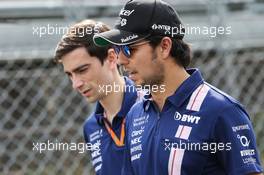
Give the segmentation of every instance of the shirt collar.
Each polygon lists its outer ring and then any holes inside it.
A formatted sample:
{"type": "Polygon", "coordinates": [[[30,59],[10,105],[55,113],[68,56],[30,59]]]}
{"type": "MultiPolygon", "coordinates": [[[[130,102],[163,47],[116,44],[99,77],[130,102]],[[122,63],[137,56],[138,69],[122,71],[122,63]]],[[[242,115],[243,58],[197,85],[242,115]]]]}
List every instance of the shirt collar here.
{"type": "MultiPolygon", "coordinates": [[[[119,112],[117,113],[116,117],[120,118],[124,118],[126,116],[130,109],[136,101],[137,97],[137,92],[135,87],[133,81],[126,77],[124,77],[125,81],[125,88],[124,95],[121,108],[119,112]]],[[[101,102],[97,102],[96,105],[95,112],[95,116],[97,120],[98,124],[103,124],[104,110],[103,106],[99,103],[101,102]]]]}
{"type": "MultiPolygon", "coordinates": [[[[198,86],[204,82],[204,80],[202,76],[200,71],[197,69],[187,69],[187,73],[190,74],[190,78],[189,76],[177,89],[173,95],[169,96],[167,100],[168,100],[174,105],[177,107],[180,107],[185,101],[193,92],[198,86]]],[[[149,108],[151,101],[152,101],[151,94],[144,96],[143,106],[145,111],[147,111],[149,108]]]]}

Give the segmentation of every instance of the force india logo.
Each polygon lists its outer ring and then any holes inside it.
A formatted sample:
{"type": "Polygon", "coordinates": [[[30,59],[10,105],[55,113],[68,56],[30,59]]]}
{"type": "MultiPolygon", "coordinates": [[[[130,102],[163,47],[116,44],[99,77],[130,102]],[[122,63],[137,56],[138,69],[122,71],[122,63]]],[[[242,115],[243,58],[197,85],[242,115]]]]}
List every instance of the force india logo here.
{"type": "Polygon", "coordinates": [[[176,111],[174,115],[174,119],[180,121],[185,122],[198,124],[198,123],[200,119],[200,117],[192,115],[182,114],[180,114],[180,113],[176,111]]]}

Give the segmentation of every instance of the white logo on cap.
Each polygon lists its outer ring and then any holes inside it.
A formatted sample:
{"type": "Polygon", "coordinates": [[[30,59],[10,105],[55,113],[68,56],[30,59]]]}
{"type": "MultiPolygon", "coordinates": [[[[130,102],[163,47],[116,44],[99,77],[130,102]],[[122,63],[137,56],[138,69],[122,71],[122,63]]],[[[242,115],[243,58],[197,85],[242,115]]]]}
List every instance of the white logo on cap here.
{"type": "Polygon", "coordinates": [[[157,24],[153,24],[152,27],[153,30],[157,29],[157,27],[158,29],[157,24]]]}
{"type": "Polygon", "coordinates": [[[129,41],[138,37],[139,36],[134,34],[132,35],[131,35],[125,38],[122,38],[121,41],[122,43],[125,42],[129,41]]]}
{"type": "Polygon", "coordinates": [[[122,18],[120,22],[121,27],[122,26],[125,26],[127,23],[127,19],[122,18]]]}
{"type": "Polygon", "coordinates": [[[165,34],[170,34],[170,32],[171,26],[158,24],[153,24],[152,27],[153,30],[158,30],[156,29],[161,30],[165,30],[165,34]]]}
{"type": "Polygon", "coordinates": [[[120,12],[119,16],[123,15],[124,16],[129,16],[134,12],[134,8],[133,10],[128,10],[122,9],[120,12]]]}

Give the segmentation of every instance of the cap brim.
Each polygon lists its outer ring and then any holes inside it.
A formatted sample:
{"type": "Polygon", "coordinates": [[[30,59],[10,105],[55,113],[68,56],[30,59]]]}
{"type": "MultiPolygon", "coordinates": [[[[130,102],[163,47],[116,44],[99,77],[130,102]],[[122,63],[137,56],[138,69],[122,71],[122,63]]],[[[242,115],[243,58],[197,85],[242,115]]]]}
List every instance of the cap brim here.
{"type": "Polygon", "coordinates": [[[105,46],[113,44],[116,45],[126,45],[134,43],[144,39],[150,35],[147,35],[137,34],[129,32],[116,29],[112,29],[112,30],[100,33],[94,35],[93,39],[94,43],[98,46],[105,46]]]}

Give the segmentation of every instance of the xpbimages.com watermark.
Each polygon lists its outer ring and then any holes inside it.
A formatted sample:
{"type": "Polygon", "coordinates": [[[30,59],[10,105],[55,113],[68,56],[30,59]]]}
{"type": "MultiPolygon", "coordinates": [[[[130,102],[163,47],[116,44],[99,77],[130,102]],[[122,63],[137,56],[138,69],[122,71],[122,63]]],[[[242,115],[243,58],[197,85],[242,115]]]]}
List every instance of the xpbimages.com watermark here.
{"type": "Polygon", "coordinates": [[[83,142],[78,143],[70,142],[71,143],[65,142],[59,142],[58,140],[52,141],[48,140],[45,142],[32,142],[32,150],[40,153],[40,154],[46,151],[76,151],[79,153],[84,153],[87,151],[92,151],[99,150],[99,147],[100,143],[90,144],[92,143],[81,143],[83,142]]]}
{"type": "Polygon", "coordinates": [[[210,143],[204,142],[200,143],[188,142],[184,142],[180,140],[179,142],[172,142],[168,139],[165,139],[164,146],[165,151],[169,151],[172,149],[180,149],[192,151],[208,151],[211,153],[215,153],[218,151],[229,151],[232,149],[231,144],[230,142],[226,143],[216,143],[212,142],[210,143]]]}
{"type": "Polygon", "coordinates": [[[153,24],[152,26],[152,30],[157,30],[161,31],[163,30],[165,35],[171,35],[171,37],[173,37],[177,35],[204,35],[208,36],[212,38],[216,37],[220,35],[228,35],[232,34],[231,26],[209,26],[211,25],[205,26],[194,26],[187,24],[183,25],[181,24],[178,26],[173,26],[161,24],[153,24]]]}
{"type": "Polygon", "coordinates": [[[99,87],[98,92],[108,94],[114,92],[114,93],[121,92],[131,92],[144,91],[145,93],[145,95],[149,95],[151,92],[155,93],[157,92],[164,93],[166,89],[165,90],[165,85],[143,85],[145,86],[137,85],[138,86],[131,85],[127,85],[127,83],[124,87],[119,85],[114,82],[113,84],[105,85],[99,85],[99,87]]]}
{"type": "MultiPolygon", "coordinates": [[[[183,25],[181,24],[178,26],[173,26],[162,24],[154,24],[151,26],[152,30],[163,30],[165,35],[170,35],[173,37],[176,35],[204,35],[212,38],[216,37],[220,35],[228,35],[232,34],[232,30],[231,26],[212,26],[208,25],[200,26],[196,26],[188,24],[183,25]]],[[[57,24],[53,24],[53,25],[50,24],[38,26],[33,26],[32,28],[33,36],[41,37],[55,35],[63,35],[69,32],[69,31],[73,34],[78,34],[80,38],[88,34],[95,34],[99,33],[99,28],[100,28],[102,24],[101,23],[97,23],[94,27],[86,27],[82,28],[82,27],[75,28],[73,27],[61,26],[57,24]]]]}
{"type": "Polygon", "coordinates": [[[88,27],[90,26],[84,27],[74,27],[58,26],[57,24],[53,25],[47,24],[48,25],[36,26],[32,26],[33,36],[41,37],[55,35],[63,35],[67,33],[69,33],[73,35],[78,35],[79,37],[83,37],[88,34],[88,35],[95,34],[99,33],[100,32],[99,28],[100,29],[102,24],[101,23],[97,23],[94,27],[88,27]]]}

